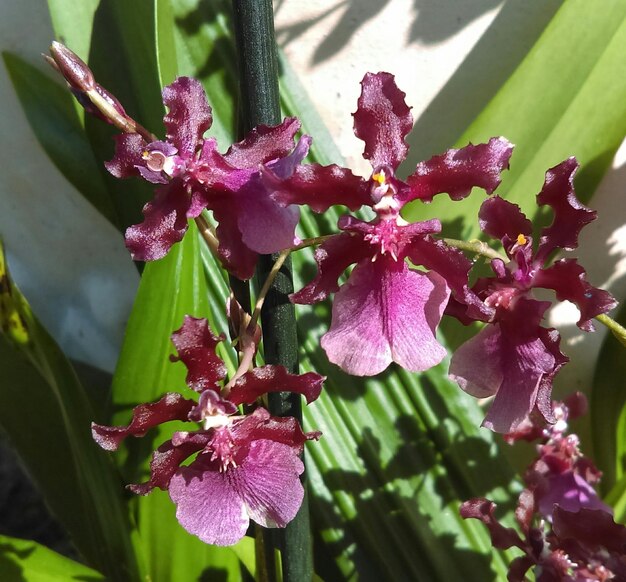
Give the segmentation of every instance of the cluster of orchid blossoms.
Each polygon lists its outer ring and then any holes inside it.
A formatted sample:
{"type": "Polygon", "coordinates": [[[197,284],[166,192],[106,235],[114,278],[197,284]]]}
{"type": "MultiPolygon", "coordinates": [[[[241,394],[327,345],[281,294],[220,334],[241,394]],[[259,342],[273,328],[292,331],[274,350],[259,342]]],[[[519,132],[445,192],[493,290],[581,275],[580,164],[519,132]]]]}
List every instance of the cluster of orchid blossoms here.
{"type": "MultiPolygon", "coordinates": [[[[135,260],[159,260],[186,234],[189,218],[201,222],[204,237],[225,269],[240,280],[251,279],[259,254],[283,253],[320,243],[320,239],[300,240],[295,233],[301,205],[321,214],[336,204],[355,212],[367,208],[375,215],[369,222],[347,213],[338,220],[338,233],[326,236],[316,250],[317,276],[290,298],[294,303],[313,304],[334,294],[331,326],[320,342],[330,361],[351,375],[368,376],[380,373],[393,362],[409,371],[422,372],[440,363],[447,353],[435,335],[444,313],[465,323],[484,322],[483,329],[453,354],[449,374],[463,390],[476,397],[495,396],[483,425],[499,433],[517,432],[532,415],[558,427],[558,414],[551,401],[552,379],[568,360],[561,351],[558,331],[540,325],[551,302],[533,298],[533,288],[553,289],[558,301],[571,300],[580,310],[579,328],[592,331],[591,320],[617,304],[607,292],[591,286],[576,259],[552,260],[557,249],[575,250],[580,230],[596,216],[576,199],[573,182],[578,163],[571,157],[547,172],[537,203],[552,208],[553,220],[533,244],[532,225],[517,206],[494,194],[514,148],[504,137],[448,151],[420,164],[404,181],[395,172],[409,150],[405,140],[414,123],[403,94],[390,73],[365,74],[354,120],[355,135],[365,143],[364,156],[372,164],[372,174],[363,178],[342,167],[303,163],[311,142],[310,136],[295,137],[301,124],[292,117],[273,127],[259,126],[222,154],[213,138],[205,137],[213,118],[201,83],[181,76],[163,90],[165,140],[160,140],[128,116],[117,100],[97,83],[88,67],[69,50],[55,42],[51,60],[85,108],[119,128],[114,158],[105,165],[116,178],[140,177],[156,185],[155,198],[143,208],[144,221],[127,229],[125,242],[135,260]],[[478,215],[483,234],[499,240],[506,254],[500,254],[483,243],[465,243],[442,238],[440,220],[408,223],[400,212],[411,201],[431,202],[436,195],[447,194],[453,202],[466,198],[475,187],[488,193],[478,215]],[[473,262],[462,251],[469,249],[490,259],[493,275],[469,283],[473,262]],[[217,226],[212,231],[206,212],[210,211],[217,226]],[[343,285],[338,280],[354,264],[343,285]]],[[[316,375],[292,376],[277,368],[254,368],[250,347],[244,367],[220,389],[225,373],[214,352],[216,340],[203,320],[188,319],[172,339],[189,370],[188,385],[200,393],[199,403],[171,393],[156,403],[136,407],[129,427],[93,427],[97,443],[112,451],[128,435],[140,436],[157,423],[177,419],[200,423],[200,430],[177,433],[154,453],[150,482],[131,488],[142,495],[156,486],[170,491],[183,526],[209,543],[231,544],[244,534],[249,516],[261,525],[283,525],[294,516],[303,494],[297,476],[303,471],[298,456],[306,439],[317,437],[317,433],[304,434],[294,419],[275,419],[261,406],[243,415],[236,408],[243,403],[252,405],[262,394],[279,390],[304,393],[309,401],[319,394],[322,378],[316,375]],[[196,453],[191,465],[180,464],[196,453]]]]}
{"type": "Polygon", "coordinates": [[[594,489],[601,476],[594,464],[580,452],[578,436],[567,433],[568,421],[586,412],[586,399],[581,393],[575,393],[563,402],[553,402],[554,424],[547,425],[539,415],[533,415],[520,424],[517,430],[505,437],[509,444],[520,440],[539,441],[537,448],[538,456],[529,467],[524,477],[525,487],[520,494],[515,512],[515,518],[521,534],[501,524],[494,514],[496,504],[484,498],[471,499],[461,505],[461,516],[481,520],[488,529],[494,547],[501,549],[517,548],[524,553],[511,562],[508,575],[509,582],[524,582],[528,569],[533,569],[537,582],[597,582],[626,580],[626,527],[614,522],[611,509],[599,499],[594,489]]]}

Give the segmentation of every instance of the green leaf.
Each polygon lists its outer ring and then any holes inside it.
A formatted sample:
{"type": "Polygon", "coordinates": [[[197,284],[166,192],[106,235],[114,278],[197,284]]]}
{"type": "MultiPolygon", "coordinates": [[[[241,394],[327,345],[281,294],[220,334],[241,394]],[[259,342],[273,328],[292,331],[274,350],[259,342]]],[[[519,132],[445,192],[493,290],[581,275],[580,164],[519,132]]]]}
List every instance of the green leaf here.
{"type": "Polygon", "coordinates": [[[77,581],[90,582],[105,581],[104,575],[84,565],[63,556],[35,542],[0,535],[0,579],[7,581],[38,582],[56,582],[77,581]]]}
{"type": "Polygon", "coordinates": [[[626,520],[626,475],[624,475],[613,487],[605,498],[604,501],[614,509],[614,518],[617,523],[624,523],[626,520]]]}
{"type": "Polygon", "coordinates": [[[140,576],[131,540],[131,527],[121,494],[119,478],[112,464],[91,439],[90,424],[95,418],[88,399],[70,364],[53,340],[35,318],[25,300],[11,280],[4,257],[3,249],[0,245],[0,366],[4,376],[0,393],[0,421],[29,471],[39,486],[50,508],[71,534],[76,546],[88,562],[114,580],[138,580],[140,576]]]}
{"type": "MultiPolygon", "coordinates": [[[[574,154],[582,165],[577,178],[577,190],[580,198],[587,202],[611,162],[613,155],[626,133],[626,62],[623,57],[626,47],[626,3],[622,0],[606,0],[601,9],[585,0],[570,0],[561,7],[525,59],[488,105],[459,139],[458,146],[485,141],[494,135],[503,135],[516,144],[510,171],[506,172],[498,193],[519,205],[532,217],[536,212],[535,196],[541,188],[546,170],[574,154]]],[[[411,219],[436,216],[453,225],[454,231],[447,236],[468,239],[478,236],[477,210],[485,197],[475,193],[464,201],[451,203],[444,195],[430,205],[416,204],[409,213],[411,219]]],[[[409,159],[404,167],[408,173],[418,160],[409,159]]]]}
{"type": "MultiPolygon", "coordinates": [[[[594,447],[594,460],[603,473],[603,477],[600,483],[602,491],[607,492],[626,477],[626,392],[623,388],[623,380],[626,375],[626,349],[616,337],[609,333],[605,339],[598,358],[591,390],[590,409],[593,449],[594,447]]],[[[615,320],[622,325],[626,324],[626,307],[622,307],[615,320]]]]}
{"type": "Polygon", "coordinates": [[[100,168],[101,164],[94,156],[90,144],[85,135],[83,126],[75,107],[74,98],[67,88],[53,81],[49,77],[18,57],[9,53],[3,53],[3,58],[18,97],[30,124],[38,140],[52,161],[72,185],[77,189],[111,222],[116,223],[116,215],[108,191],[103,181],[100,168]]]}

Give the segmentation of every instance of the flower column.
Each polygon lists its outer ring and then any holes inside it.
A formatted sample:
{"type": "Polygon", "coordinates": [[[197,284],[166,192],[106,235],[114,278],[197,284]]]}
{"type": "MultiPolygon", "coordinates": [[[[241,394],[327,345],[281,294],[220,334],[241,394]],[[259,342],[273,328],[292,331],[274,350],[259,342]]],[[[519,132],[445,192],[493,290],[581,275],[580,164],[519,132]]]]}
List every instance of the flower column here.
{"type": "MultiPolygon", "coordinates": [[[[275,125],[280,123],[280,112],[276,50],[274,35],[273,10],[271,0],[233,0],[234,20],[241,92],[239,106],[240,117],[239,130],[241,136],[257,125],[275,125]]],[[[266,363],[285,365],[289,372],[297,373],[298,369],[295,311],[287,296],[293,292],[291,261],[287,258],[266,297],[262,313],[263,338],[266,363]]],[[[305,497],[298,515],[284,530],[269,532],[273,544],[281,550],[283,578],[286,582],[312,580],[313,570],[308,506],[305,487],[305,497]]],[[[301,423],[302,417],[300,396],[286,393],[269,394],[269,407],[272,414],[296,417],[301,423]]],[[[266,279],[277,257],[273,255],[264,255],[259,261],[257,273],[260,283],[266,279]]]]}

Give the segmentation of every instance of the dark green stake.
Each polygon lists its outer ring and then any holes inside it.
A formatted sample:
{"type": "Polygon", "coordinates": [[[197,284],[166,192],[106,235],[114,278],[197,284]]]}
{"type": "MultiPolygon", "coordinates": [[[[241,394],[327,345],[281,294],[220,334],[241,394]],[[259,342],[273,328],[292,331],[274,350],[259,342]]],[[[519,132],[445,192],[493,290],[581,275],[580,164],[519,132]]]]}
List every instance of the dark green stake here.
{"type": "MultiPolygon", "coordinates": [[[[241,94],[239,108],[241,116],[240,130],[242,135],[259,124],[276,125],[281,121],[278,81],[278,73],[272,4],[271,0],[233,0],[234,24],[239,68],[240,90],[241,94]]],[[[293,283],[291,261],[287,258],[266,297],[261,316],[265,359],[266,363],[283,365],[292,373],[298,373],[298,350],[294,307],[288,299],[288,294],[293,292],[293,283]]],[[[307,493],[297,517],[284,529],[272,531],[265,539],[281,550],[282,558],[283,578],[284,582],[309,582],[313,577],[312,548],[307,493]]],[[[302,423],[301,396],[289,393],[269,394],[269,406],[271,414],[281,416],[293,416],[302,423]]],[[[257,276],[262,285],[278,256],[273,255],[261,256],[257,270],[257,276]]]]}

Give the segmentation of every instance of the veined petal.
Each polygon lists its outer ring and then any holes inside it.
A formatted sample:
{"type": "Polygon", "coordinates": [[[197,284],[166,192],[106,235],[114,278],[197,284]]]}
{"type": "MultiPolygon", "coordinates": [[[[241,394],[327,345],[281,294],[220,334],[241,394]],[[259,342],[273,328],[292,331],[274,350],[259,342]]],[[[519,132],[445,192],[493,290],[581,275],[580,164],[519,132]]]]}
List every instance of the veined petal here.
{"type": "Polygon", "coordinates": [[[179,156],[187,158],[194,156],[197,150],[201,146],[203,136],[212,124],[212,113],[207,101],[205,91],[198,80],[187,77],[179,77],[174,82],[163,89],[163,103],[170,110],[164,117],[164,124],[166,128],[167,141],[176,146],[179,156]]]}
{"type": "Polygon", "coordinates": [[[170,356],[171,361],[182,361],[188,370],[186,378],[186,382],[189,387],[199,392],[209,389],[219,390],[218,383],[225,378],[227,370],[225,365],[216,352],[216,347],[219,342],[223,341],[224,337],[214,335],[209,328],[208,321],[203,318],[196,318],[186,315],[182,326],[172,334],[171,340],[178,352],[178,356],[170,356]]]}
{"type": "Polygon", "coordinates": [[[314,211],[319,213],[327,211],[332,205],[344,205],[354,211],[365,205],[371,205],[372,201],[370,195],[368,182],[355,175],[348,169],[335,165],[324,166],[317,164],[298,165],[290,178],[282,179],[268,167],[262,169],[263,179],[272,192],[271,197],[283,206],[292,204],[307,205],[314,211]]]}
{"type": "Polygon", "coordinates": [[[189,201],[182,183],[177,180],[158,188],[154,199],[143,207],[144,222],[127,228],[125,235],[125,243],[134,260],[147,261],[160,259],[168,253],[172,245],[182,239],[188,227],[186,214],[189,207],[189,201]]]}
{"type": "Polygon", "coordinates": [[[486,144],[470,145],[460,149],[452,149],[419,164],[414,173],[407,178],[408,187],[399,193],[398,200],[404,204],[416,198],[429,203],[438,193],[448,193],[451,199],[460,200],[466,197],[474,187],[483,188],[490,195],[500,183],[502,171],[508,168],[513,149],[513,145],[502,137],[492,138],[486,144]]]}
{"type": "Polygon", "coordinates": [[[114,451],[127,436],[141,437],[151,428],[172,420],[187,420],[188,414],[195,405],[194,400],[187,400],[177,393],[168,393],[155,403],[139,405],[133,409],[133,416],[129,425],[112,427],[92,423],[92,435],[97,444],[105,450],[114,451]]]}
{"type": "Polygon", "coordinates": [[[252,404],[256,399],[265,394],[282,391],[301,394],[306,397],[307,405],[318,398],[321,392],[324,377],[314,372],[309,372],[301,375],[288,373],[283,366],[268,365],[252,370],[246,373],[236,381],[227,398],[236,405],[245,403],[252,404]]]}
{"type": "Polygon", "coordinates": [[[301,125],[297,118],[285,118],[282,123],[276,126],[261,125],[252,129],[242,141],[233,144],[224,155],[224,159],[232,166],[236,168],[254,168],[275,159],[287,156],[294,148],[294,138],[301,125]]]}
{"type": "Polygon", "coordinates": [[[484,200],[479,211],[479,222],[481,230],[493,238],[501,240],[507,237],[514,242],[520,234],[525,235],[532,235],[532,223],[525,216],[517,205],[503,199],[497,195],[484,200]]]}
{"type": "Polygon", "coordinates": [[[304,466],[297,453],[287,445],[269,440],[256,440],[250,446],[249,452],[241,466],[232,472],[232,484],[244,501],[249,516],[257,523],[265,527],[285,527],[296,515],[302,503],[304,492],[299,476],[304,470],[304,466]]]}
{"type": "Polygon", "coordinates": [[[405,159],[408,149],[405,139],[406,135],[411,131],[413,124],[413,119],[409,108],[404,101],[405,95],[397,86],[393,75],[385,72],[374,73],[366,73],[361,83],[362,91],[358,101],[357,111],[353,114],[355,135],[365,142],[364,158],[370,160],[374,168],[384,165],[389,165],[395,170],[400,163],[405,159]]]}
{"type": "Polygon", "coordinates": [[[176,516],[182,527],[206,543],[221,546],[234,545],[244,536],[249,524],[249,518],[243,499],[232,483],[233,476],[240,468],[233,468],[221,473],[217,464],[210,461],[207,454],[201,454],[191,465],[180,468],[170,481],[169,492],[172,501],[177,505],[176,516]]]}
{"type": "Polygon", "coordinates": [[[536,402],[538,387],[543,376],[550,373],[555,363],[554,357],[539,338],[531,338],[523,342],[515,342],[503,334],[500,360],[502,371],[502,382],[489,411],[482,425],[496,432],[505,434],[513,431],[531,412],[536,402]]]}
{"type": "Polygon", "coordinates": [[[436,339],[435,331],[449,297],[449,289],[444,280],[434,272],[424,274],[409,270],[403,262],[400,266],[390,259],[379,257],[376,262],[364,261],[358,264],[352,272],[348,281],[334,297],[331,327],[321,340],[321,344],[331,361],[350,374],[361,376],[379,374],[393,361],[410,371],[422,371],[439,363],[447,352],[436,339]]]}
{"type": "Polygon", "coordinates": [[[617,305],[617,301],[607,291],[593,287],[587,282],[584,268],[578,264],[576,259],[562,259],[557,261],[549,268],[539,270],[533,278],[533,286],[552,289],[556,292],[557,299],[560,301],[569,300],[577,306],[581,315],[577,325],[585,331],[592,331],[594,327],[591,321],[595,316],[608,312],[617,305]]]}
{"type": "Polygon", "coordinates": [[[105,164],[106,169],[114,176],[118,178],[126,178],[140,175],[137,166],[143,164],[142,155],[147,145],[142,136],[136,133],[114,135],[115,143],[115,153],[113,158],[105,164]]]}
{"type": "Polygon", "coordinates": [[[578,236],[582,228],[587,224],[595,220],[597,213],[588,208],[578,201],[574,188],[574,178],[579,166],[575,158],[571,157],[555,167],[548,170],[542,190],[537,196],[538,205],[548,205],[553,209],[554,215],[552,224],[542,230],[539,247],[537,253],[537,260],[543,263],[554,249],[558,248],[572,250],[578,246],[578,236]]]}
{"type": "Polygon", "coordinates": [[[351,235],[347,233],[343,233],[331,237],[319,246],[314,253],[318,268],[318,272],[314,280],[299,291],[290,295],[291,302],[301,304],[311,304],[323,300],[331,293],[336,292],[339,288],[338,279],[348,266],[361,260],[369,255],[370,251],[369,245],[363,242],[361,237],[351,235]]]}

